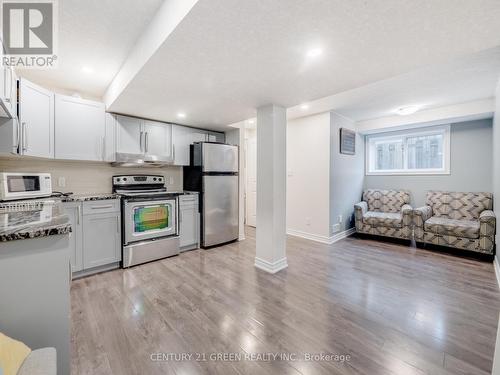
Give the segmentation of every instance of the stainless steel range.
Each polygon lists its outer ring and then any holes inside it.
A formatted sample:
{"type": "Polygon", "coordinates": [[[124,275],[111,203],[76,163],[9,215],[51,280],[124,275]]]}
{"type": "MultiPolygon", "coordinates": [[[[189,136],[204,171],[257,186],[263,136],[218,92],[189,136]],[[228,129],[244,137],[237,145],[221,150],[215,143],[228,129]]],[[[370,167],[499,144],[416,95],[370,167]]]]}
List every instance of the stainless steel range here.
{"type": "Polygon", "coordinates": [[[123,268],[179,254],[178,198],[178,193],[168,192],[165,186],[164,177],[159,175],[122,175],[113,177],[113,191],[122,196],[122,264],[123,268]]]}

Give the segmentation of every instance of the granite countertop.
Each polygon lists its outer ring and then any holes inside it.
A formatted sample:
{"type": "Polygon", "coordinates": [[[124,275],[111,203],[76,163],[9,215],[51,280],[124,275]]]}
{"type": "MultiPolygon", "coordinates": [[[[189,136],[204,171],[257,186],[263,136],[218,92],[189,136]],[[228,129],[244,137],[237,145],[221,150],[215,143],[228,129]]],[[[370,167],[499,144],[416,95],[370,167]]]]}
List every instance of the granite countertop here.
{"type": "Polygon", "coordinates": [[[63,202],[75,202],[92,201],[105,200],[118,199],[121,197],[117,194],[113,193],[89,193],[87,194],[72,194],[68,196],[64,196],[58,197],[56,198],[59,199],[63,202]]]}
{"type": "Polygon", "coordinates": [[[24,201],[0,203],[0,242],[6,242],[16,240],[26,239],[71,233],[71,225],[68,217],[65,213],[62,205],[59,200],[49,199],[45,200],[24,201]]]}

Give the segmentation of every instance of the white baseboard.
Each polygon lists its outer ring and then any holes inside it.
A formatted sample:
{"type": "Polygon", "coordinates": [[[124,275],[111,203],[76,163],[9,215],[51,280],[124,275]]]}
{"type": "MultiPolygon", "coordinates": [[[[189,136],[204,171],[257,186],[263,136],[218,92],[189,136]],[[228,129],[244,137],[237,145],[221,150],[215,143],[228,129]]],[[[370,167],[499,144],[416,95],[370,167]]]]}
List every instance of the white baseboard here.
{"type": "Polygon", "coordinates": [[[495,255],[493,263],[496,277],[497,281],[497,283],[500,289],[500,262],[497,255],[496,257],[495,255]]]}
{"type": "Polygon", "coordinates": [[[355,228],[350,228],[350,229],[337,233],[332,236],[328,237],[326,236],[313,234],[296,230],[290,229],[287,230],[287,234],[290,235],[303,238],[314,241],[326,244],[332,244],[355,233],[355,228]]]}
{"type": "Polygon", "coordinates": [[[260,258],[256,257],[255,260],[255,267],[256,267],[260,269],[273,274],[287,267],[288,266],[286,257],[274,262],[269,262],[260,258]]]}

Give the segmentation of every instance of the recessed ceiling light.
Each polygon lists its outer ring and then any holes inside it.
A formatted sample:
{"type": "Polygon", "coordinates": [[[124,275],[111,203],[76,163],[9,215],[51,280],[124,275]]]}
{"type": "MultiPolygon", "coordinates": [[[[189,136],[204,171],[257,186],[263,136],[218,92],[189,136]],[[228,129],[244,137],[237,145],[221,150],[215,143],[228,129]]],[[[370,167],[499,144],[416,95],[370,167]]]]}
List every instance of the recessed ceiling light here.
{"type": "Polygon", "coordinates": [[[308,49],[307,56],[309,58],[315,58],[319,56],[323,53],[323,50],[320,48],[313,48],[309,50],[308,49]]]}
{"type": "Polygon", "coordinates": [[[177,117],[180,118],[185,118],[186,116],[186,114],[181,112],[177,114],[177,117]]]}
{"type": "Polygon", "coordinates": [[[420,109],[420,107],[416,105],[409,105],[411,106],[406,106],[398,108],[395,112],[399,115],[408,115],[412,114],[416,112],[420,109]]]}
{"type": "Polygon", "coordinates": [[[95,71],[91,68],[87,66],[83,66],[85,67],[81,67],[83,68],[81,69],[83,73],[90,74],[94,72],[95,71]]]}
{"type": "Polygon", "coordinates": [[[300,109],[305,110],[309,109],[311,107],[307,104],[302,104],[300,107],[300,109]]]}

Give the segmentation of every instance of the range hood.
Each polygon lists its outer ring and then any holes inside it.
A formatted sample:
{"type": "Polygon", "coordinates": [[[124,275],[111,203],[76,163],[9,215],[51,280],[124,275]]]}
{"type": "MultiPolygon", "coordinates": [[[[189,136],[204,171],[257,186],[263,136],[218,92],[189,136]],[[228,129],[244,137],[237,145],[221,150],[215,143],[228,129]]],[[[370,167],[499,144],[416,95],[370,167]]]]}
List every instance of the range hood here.
{"type": "Polygon", "coordinates": [[[142,154],[120,153],[117,152],[115,155],[115,162],[112,163],[112,166],[121,167],[162,167],[168,165],[172,165],[174,161],[173,157],[168,157],[156,155],[146,154],[142,154]]]}

